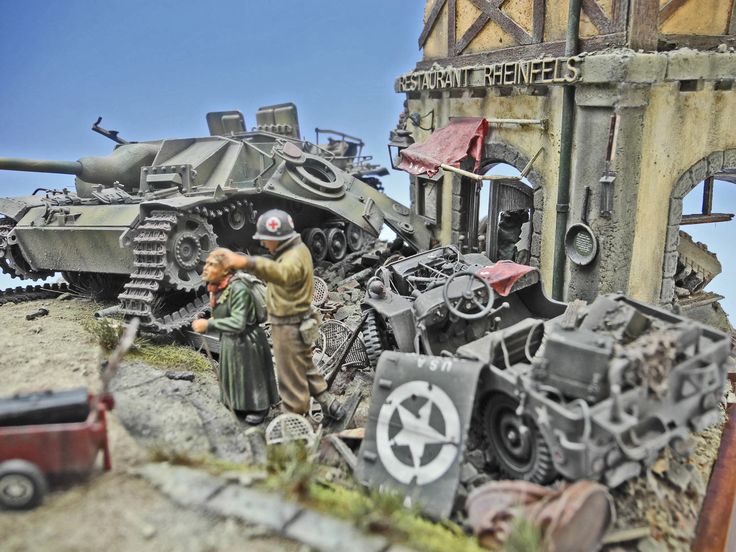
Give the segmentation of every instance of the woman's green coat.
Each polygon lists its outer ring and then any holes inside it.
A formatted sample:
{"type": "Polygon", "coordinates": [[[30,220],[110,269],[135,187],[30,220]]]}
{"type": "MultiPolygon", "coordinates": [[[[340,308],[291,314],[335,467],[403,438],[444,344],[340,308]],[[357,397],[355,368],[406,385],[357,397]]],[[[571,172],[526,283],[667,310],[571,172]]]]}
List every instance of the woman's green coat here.
{"type": "Polygon", "coordinates": [[[207,327],[220,332],[220,353],[219,376],[222,402],[233,410],[252,412],[263,411],[279,402],[278,392],[270,349],[265,332],[256,322],[255,304],[247,284],[234,278],[226,288],[217,294],[212,316],[207,327]]]}

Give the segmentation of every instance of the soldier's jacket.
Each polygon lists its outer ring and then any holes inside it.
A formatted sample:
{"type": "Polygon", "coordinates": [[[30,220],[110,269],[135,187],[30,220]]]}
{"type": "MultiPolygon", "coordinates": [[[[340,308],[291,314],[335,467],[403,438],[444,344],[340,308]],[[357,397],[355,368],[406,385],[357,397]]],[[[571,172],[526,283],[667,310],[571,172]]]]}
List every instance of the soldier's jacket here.
{"type": "Polygon", "coordinates": [[[263,257],[255,257],[255,268],[250,271],[267,283],[266,305],[269,315],[279,317],[289,317],[306,313],[310,311],[314,285],[313,278],[313,265],[310,251],[298,235],[286,242],[276,251],[274,260],[263,257]]]}

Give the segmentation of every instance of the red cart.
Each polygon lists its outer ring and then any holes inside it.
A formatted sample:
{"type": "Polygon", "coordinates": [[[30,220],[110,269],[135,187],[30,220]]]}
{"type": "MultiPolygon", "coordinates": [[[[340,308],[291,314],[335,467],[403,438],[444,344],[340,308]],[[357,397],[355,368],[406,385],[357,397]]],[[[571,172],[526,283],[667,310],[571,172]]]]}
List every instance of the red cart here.
{"type": "Polygon", "coordinates": [[[112,396],[108,394],[96,396],[82,388],[65,391],[36,393],[0,399],[0,507],[12,509],[29,509],[39,505],[46,491],[48,480],[63,476],[82,476],[90,474],[94,467],[98,452],[102,450],[104,470],[109,470],[111,466],[106,424],[106,412],[114,407],[112,396]]]}

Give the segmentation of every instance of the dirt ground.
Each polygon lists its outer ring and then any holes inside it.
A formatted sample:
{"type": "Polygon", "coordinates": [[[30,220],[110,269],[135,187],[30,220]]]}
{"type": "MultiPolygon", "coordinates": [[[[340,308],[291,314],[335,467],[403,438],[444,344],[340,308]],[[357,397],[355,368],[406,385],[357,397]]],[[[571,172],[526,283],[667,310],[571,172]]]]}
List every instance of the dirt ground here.
{"type": "MultiPolygon", "coordinates": [[[[148,461],[148,453],[138,445],[117,419],[114,411],[108,419],[108,432],[114,469],[106,474],[100,470],[87,480],[52,489],[41,506],[30,512],[0,512],[0,532],[3,551],[13,552],[45,550],[68,551],[189,551],[193,552],[242,550],[246,541],[248,549],[256,552],[274,550],[299,550],[301,546],[290,541],[265,535],[262,530],[229,520],[210,519],[200,513],[176,506],[145,482],[129,473],[129,469],[148,461]]],[[[0,307],[0,396],[43,389],[68,389],[82,386],[94,391],[100,390],[99,366],[100,354],[88,335],[80,326],[80,318],[90,317],[98,307],[89,301],[76,299],[70,301],[44,300],[0,307]],[[28,322],[24,317],[41,307],[48,308],[49,315],[28,322]]]]}

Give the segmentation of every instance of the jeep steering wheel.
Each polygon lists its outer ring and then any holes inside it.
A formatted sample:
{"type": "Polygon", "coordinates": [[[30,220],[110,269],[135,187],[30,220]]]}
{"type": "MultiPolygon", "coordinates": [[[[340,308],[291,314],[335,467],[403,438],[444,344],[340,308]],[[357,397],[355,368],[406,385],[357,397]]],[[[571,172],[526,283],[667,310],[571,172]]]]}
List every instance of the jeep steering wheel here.
{"type": "Polygon", "coordinates": [[[449,312],[459,318],[466,320],[476,320],[487,316],[492,310],[495,297],[491,287],[488,282],[473,272],[467,271],[463,271],[454,274],[447,279],[442,290],[442,297],[449,312]],[[450,297],[449,292],[450,287],[455,280],[465,276],[469,277],[468,284],[460,296],[454,297],[450,297]],[[483,285],[486,293],[486,298],[484,301],[477,299],[473,290],[474,280],[480,281],[483,285]],[[469,303],[481,310],[476,313],[471,313],[463,312],[459,307],[464,303],[469,303]]]}

